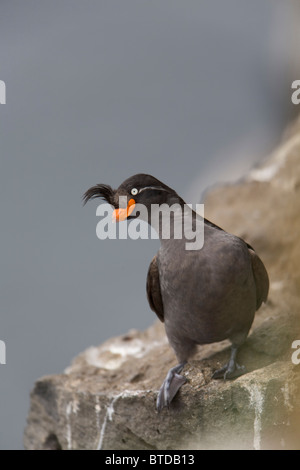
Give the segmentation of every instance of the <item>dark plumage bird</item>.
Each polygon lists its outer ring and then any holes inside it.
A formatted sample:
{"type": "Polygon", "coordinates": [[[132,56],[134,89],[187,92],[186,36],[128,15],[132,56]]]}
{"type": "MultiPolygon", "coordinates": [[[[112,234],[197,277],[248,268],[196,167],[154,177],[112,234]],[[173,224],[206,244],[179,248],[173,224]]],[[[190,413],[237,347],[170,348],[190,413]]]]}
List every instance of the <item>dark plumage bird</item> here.
{"type": "MultiPolygon", "coordinates": [[[[151,308],[165,325],[166,333],[170,344],[174,350],[178,360],[178,365],[170,369],[158,393],[157,408],[159,412],[164,406],[168,406],[181,386],[187,381],[180,373],[190,357],[194,354],[197,345],[211,343],[229,339],[232,344],[230,360],[224,367],[214,373],[213,378],[221,378],[228,379],[236,377],[244,373],[245,369],[236,362],[237,349],[245,342],[256,311],[267,298],[269,286],[268,274],[262,262],[252,247],[240,238],[226,232],[206,219],[202,218],[190,209],[194,228],[200,219],[204,222],[204,246],[198,250],[186,250],[186,237],[177,240],[172,229],[167,239],[162,237],[162,227],[155,226],[161,239],[161,247],[150,264],[147,279],[147,296],[151,308]]],[[[89,189],[84,195],[84,203],[91,199],[102,198],[114,207],[114,218],[118,221],[142,216],[135,208],[140,203],[148,208],[147,223],[154,225],[153,216],[150,209],[156,205],[166,204],[170,206],[177,204],[179,209],[184,207],[184,201],[174,190],[152,176],[144,174],[137,174],[127,179],[115,190],[107,185],[100,184],[89,189]],[[127,205],[119,207],[119,196],[126,196],[127,205]]],[[[183,211],[178,210],[173,217],[180,223],[185,223],[185,216],[183,211]]]]}

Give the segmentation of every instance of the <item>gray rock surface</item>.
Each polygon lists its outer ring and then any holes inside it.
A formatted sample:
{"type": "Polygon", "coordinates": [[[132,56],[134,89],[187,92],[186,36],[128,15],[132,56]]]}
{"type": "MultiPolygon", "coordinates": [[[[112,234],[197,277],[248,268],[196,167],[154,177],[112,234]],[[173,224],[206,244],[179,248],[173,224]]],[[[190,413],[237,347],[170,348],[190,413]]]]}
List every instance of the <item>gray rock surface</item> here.
{"type": "Polygon", "coordinates": [[[98,347],[91,347],[77,357],[63,374],[44,377],[37,381],[32,392],[30,409],[24,439],[25,449],[300,449],[300,366],[292,363],[292,342],[300,339],[300,120],[287,133],[280,147],[262,166],[253,170],[246,179],[235,184],[213,189],[207,195],[205,203],[205,216],[224,228],[244,238],[256,249],[266,265],[271,280],[269,300],[257,313],[250,335],[239,356],[239,362],[246,365],[248,373],[231,382],[211,381],[212,372],[229,358],[229,343],[225,342],[201,347],[196,355],[183,371],[188,379],[174,400],[170,409],[159,414],[154,410],[157,392],[169,368],[176,363],[174,354],[168,345],[162,324],[157,322],[145,332],[131,331],[120,337],[111,339],[98,347]]]}

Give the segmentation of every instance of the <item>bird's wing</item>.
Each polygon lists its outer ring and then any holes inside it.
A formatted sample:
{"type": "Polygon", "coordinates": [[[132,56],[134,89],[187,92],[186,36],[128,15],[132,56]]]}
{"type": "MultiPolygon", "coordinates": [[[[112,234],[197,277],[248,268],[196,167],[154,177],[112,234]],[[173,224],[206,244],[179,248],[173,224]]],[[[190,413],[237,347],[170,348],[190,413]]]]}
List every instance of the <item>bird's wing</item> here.
{"type": "Polygon", "coordinates": [[[160,286],[159,274],[157,262],[157,256],[155,255],[150,264],[147,277],[147,283],[146,288],[147,292],[147,296],[150,307],[157,315],[160,320],[164,323],[164,316],[163,305],[160,286]]]}
{"type": "MultiPolygon", "coordinates": [[[[217,225],[205,218],[204,219],[204,223],[209,226],[223,232],[227,232],[226,231],[217,225]]],[[[247,247],[255,252],[254,248],[248,243],[244,240],[242,238],[238,237],[239,238],[245,243],[246,243],[247,247]]]]}
{"type": "Polygon", "coordinates": [[[252,248],[248,248],[251,256],[251,260],[253,273],[256,287],[257,300],[257,304],[256,306],[258,310],[263,302],[266,302],[268,296],[269,286],[269,279],[268,274],[264,265],[260,258],[252,248]]]}
{"type": "MultiPolygon", "coordinates": [[[[266,302],[268,296],[269,286],[269,278],[265,267],[263,263],[253,248],[253,247],[242,239],[247,246],[251,256],[251,260],[253,273],[256,287],[257,301],[257,309],[259,309],[262,303],[262,302],[266,302]]],[[[218,230],[223,231],[223,229],[210,221],[206,219],[204,219],[205,224],[210,226],[218,230]]]]}
{"type": "Polygon", "coordinates": [[[204,219],[204,223],[207,225],[216,229],[224,232],[224,230],[220,227],[212,222],[205,218],[204,219]]]}

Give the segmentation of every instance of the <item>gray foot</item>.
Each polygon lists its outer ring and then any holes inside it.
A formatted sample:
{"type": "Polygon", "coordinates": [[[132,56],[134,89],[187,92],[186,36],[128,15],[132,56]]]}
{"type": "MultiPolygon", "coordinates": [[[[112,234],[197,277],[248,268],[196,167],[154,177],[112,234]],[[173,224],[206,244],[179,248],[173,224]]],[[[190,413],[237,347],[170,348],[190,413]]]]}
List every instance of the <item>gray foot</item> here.
{"type": "Polygon", "coordinates": [[[181,386],[185,383],[187,379],[183,376],[179,375],[181,371],[186,363],[182,363],[170,369],[159,391],[156,404],[157,411],[159,412],[165,407],[169,407],[170,404],[181,386]]]}
{"type": "Polygon", "coordinates": [[[214,379],[224,379],[224,380],[236,378],[242,375],[246,372],[246,370],[245,366],[243,366],[239,365],[236,361],[237,349],[236,347],[232,347],[231,356],[229,362],[225,366],[220,369],[215,371],[212,377],[214,379]]]}

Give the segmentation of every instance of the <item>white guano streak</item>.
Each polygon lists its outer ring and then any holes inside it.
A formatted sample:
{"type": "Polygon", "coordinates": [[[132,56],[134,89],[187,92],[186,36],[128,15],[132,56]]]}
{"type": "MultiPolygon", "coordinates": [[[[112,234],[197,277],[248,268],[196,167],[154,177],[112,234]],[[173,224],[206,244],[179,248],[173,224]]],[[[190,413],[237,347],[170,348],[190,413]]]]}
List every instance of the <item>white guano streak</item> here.
{"type": "Polygon", "coordinates": [[[261,442],[262,420],[262,416],[264,400],[264,389],[256,384],[251,385],[253,386],[247,386],[246,388],[250,396],[250,405],[254,410],[255,414],[254,421],[254,429],[253,446],[255,450],[261,450],[261,442]]]}
{"type": "Polygon", "coordinates": [[[114,413],[114,405],[116,401],[122,394],[118,394],[112,399],[110,403],[107,407],[106,412],[102,426],[100,432],[99,441],[97,446],[97,450],[101,450],[102,449],[103,441],[105,433],[107,422],[107,420],[112,421],[112,417],[114,413]]]}
{"type": "MultiPolygon", "coordinates": [[[[105,432],[108,420],[111,421],[114,413],[114,405],[119,398],[133,397],[150,392],[150,390],[124,390],[124,391],[114,396],[109,403],[106,408],[106,412],[104,418],[101,429],[99,425],[98,427],[100,430],[100,434],[98,443],[97,450],[101,450],[102,448],[105,432]]],[[[99,397],[97,397],[96,404],[96,412],[98,423],[99,421],[99,416],[100,408],[99,397]]]]}

